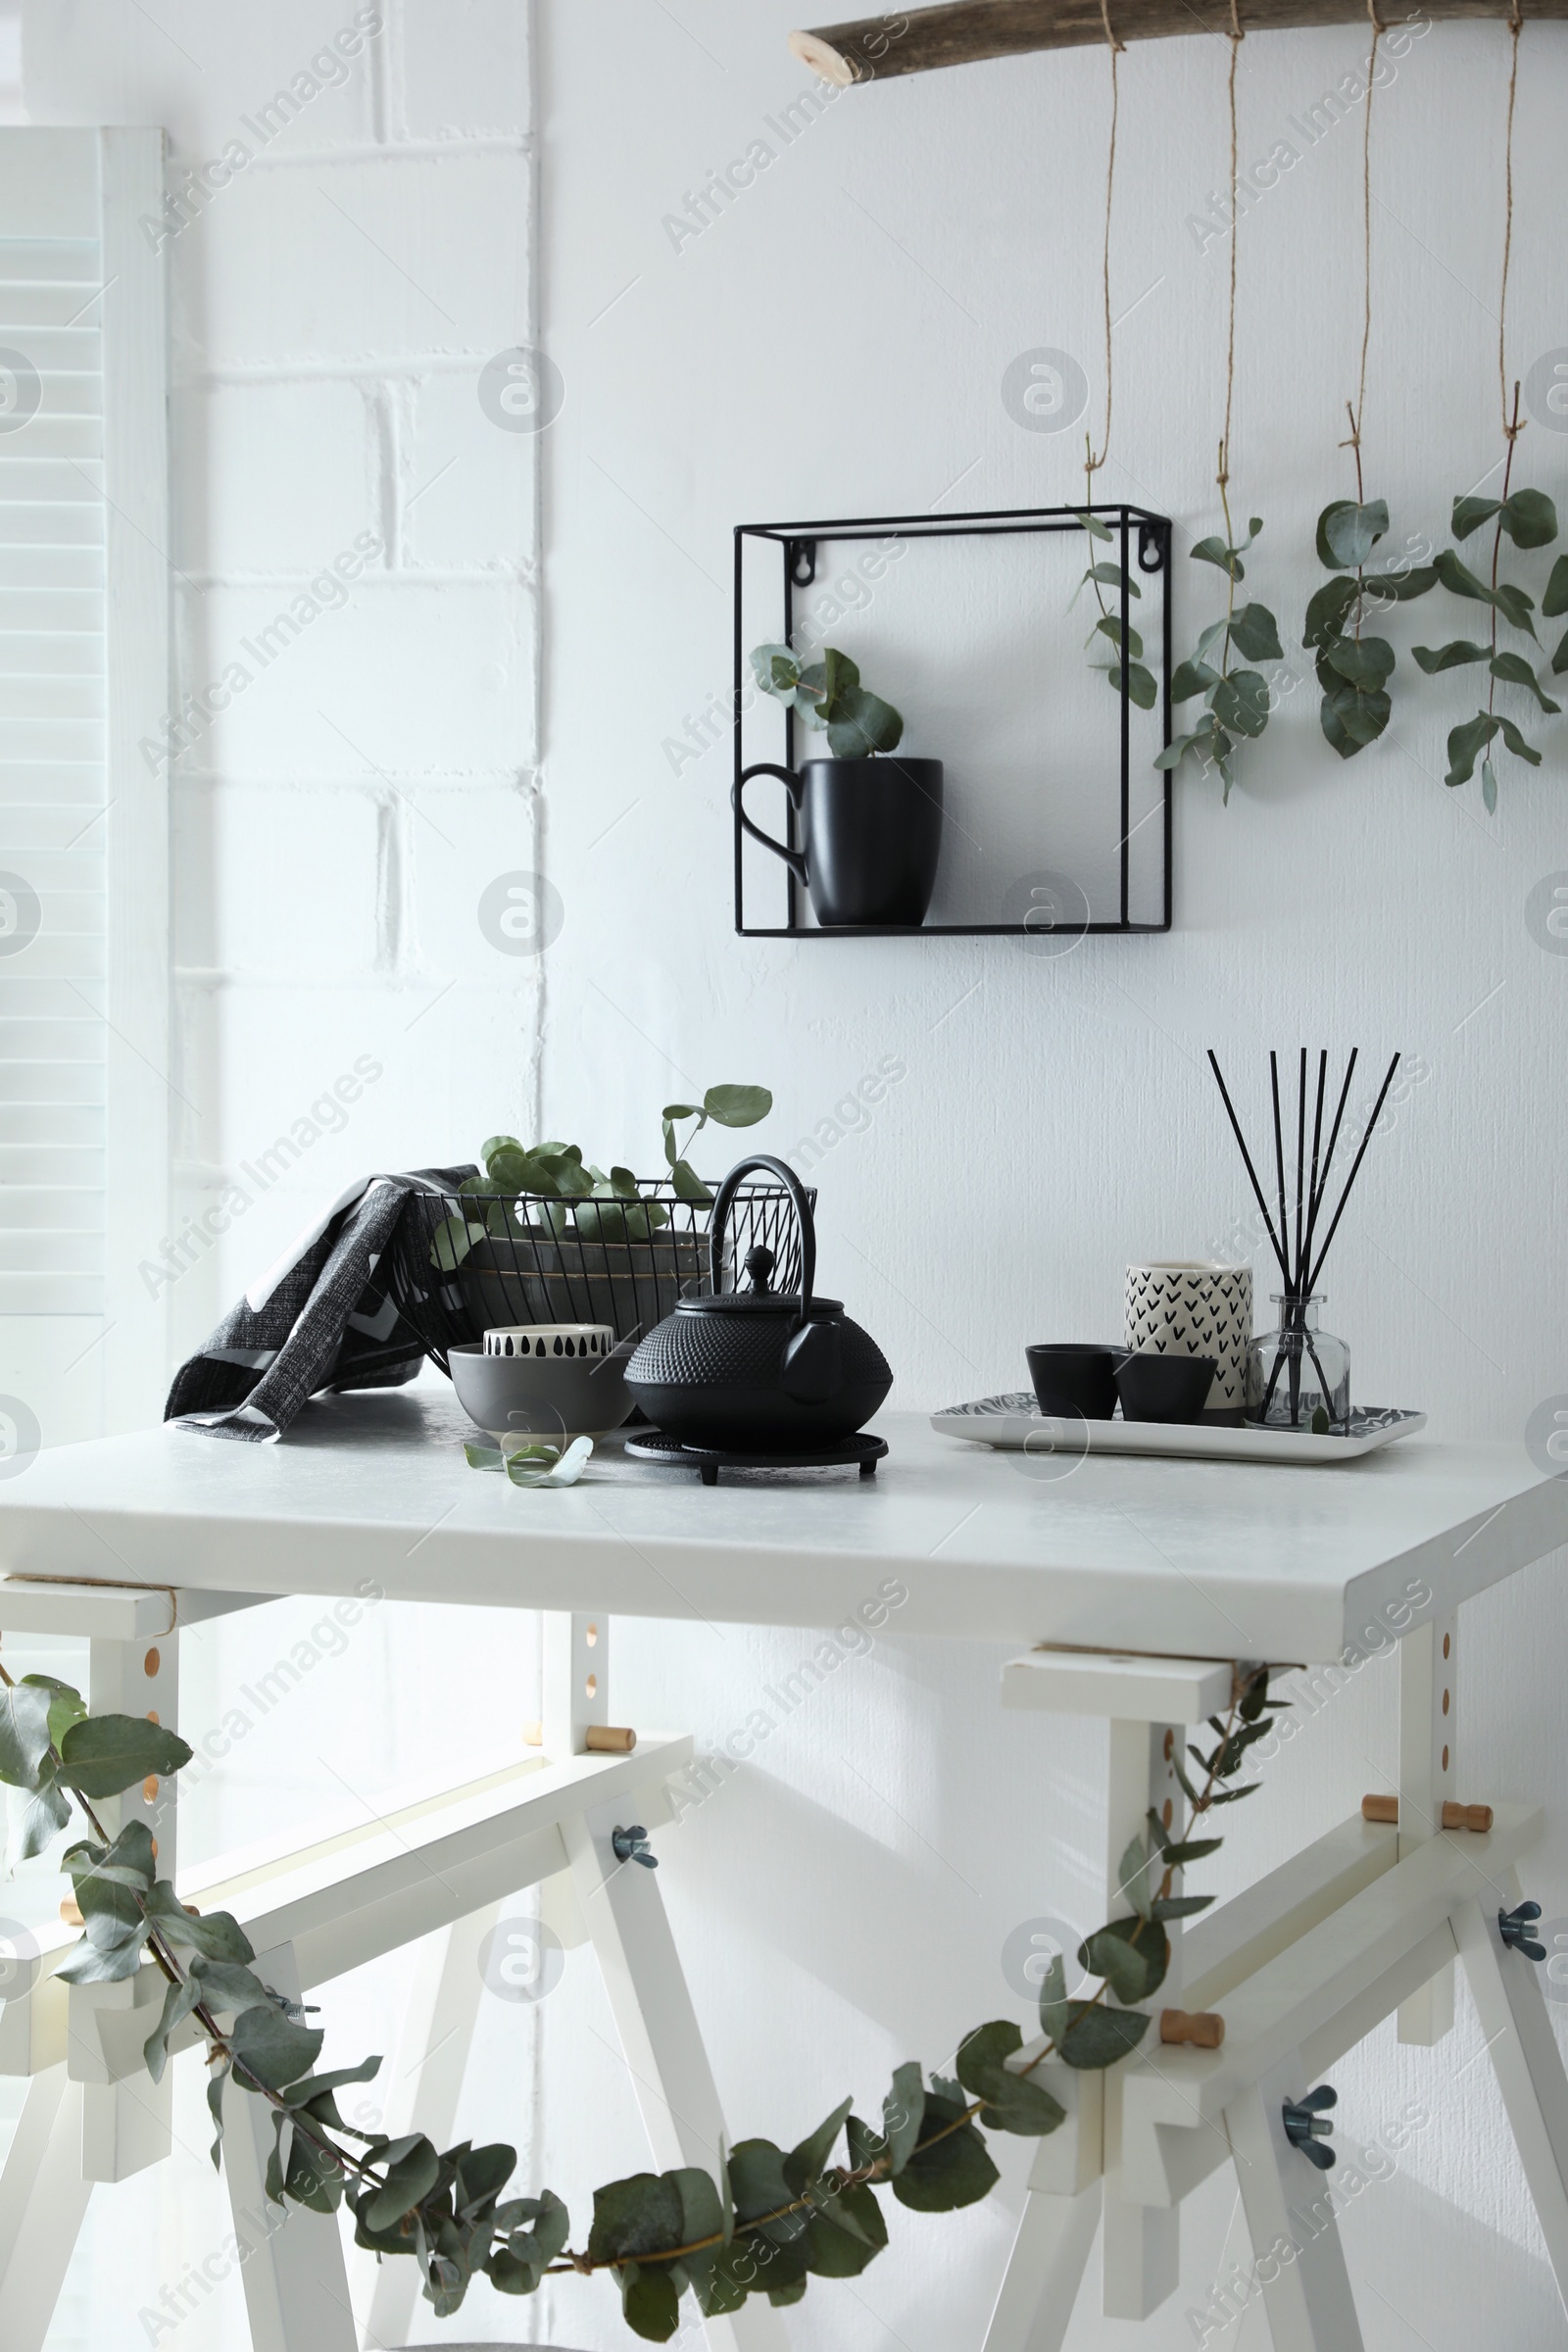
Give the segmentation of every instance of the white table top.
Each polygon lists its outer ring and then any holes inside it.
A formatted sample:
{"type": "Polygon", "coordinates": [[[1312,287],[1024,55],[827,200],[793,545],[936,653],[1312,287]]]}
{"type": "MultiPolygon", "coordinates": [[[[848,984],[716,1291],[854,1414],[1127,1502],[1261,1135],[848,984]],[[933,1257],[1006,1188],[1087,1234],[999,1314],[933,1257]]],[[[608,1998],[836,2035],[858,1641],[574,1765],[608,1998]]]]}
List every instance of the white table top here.
{"type": "Polygon", "coordinates": [[[889,1631],[1027,1644],[1039,1642],[1314,1663],[1377,1645],[1568,1542],[1568,1479],[1544,1479],[1520,1446],[1406,1440],[1357,1463],[1318,1470],[1132,1458],[1084,1459],[1067,1477],[1041,1479],[1023,1458],[939,1438],[917,1415],[884,1415],[875,1425],[892,1447],[873,1481],[844,1473],[702,1487],[695,1474],[634,1463],[605,1445],[576,1489],[527,1492],[467,1468],[460,1447],[470,1427],[445,1386],[314,1401],[282,1444],[257,1446],[166,1429],[48,1451],[0,1487],[0,1572],[272,1594],[349,1594],[368,1579],[390,1598],[616,1612],[643,1616],[827,1628],[903,1590],[887,1616],[889,1631]]]}

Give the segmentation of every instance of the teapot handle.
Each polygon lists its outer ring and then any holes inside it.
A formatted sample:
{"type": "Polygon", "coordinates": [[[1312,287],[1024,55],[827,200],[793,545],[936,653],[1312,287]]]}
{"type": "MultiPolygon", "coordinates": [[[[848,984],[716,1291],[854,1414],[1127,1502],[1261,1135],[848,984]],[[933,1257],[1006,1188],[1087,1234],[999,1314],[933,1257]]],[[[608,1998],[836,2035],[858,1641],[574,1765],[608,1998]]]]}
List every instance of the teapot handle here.
{"type": "Polygon", "coordinates": [[[784,1161],[769,1154],[756,1154],[742,1160],[727,1173],[714,1200],[710,1230],[710,1274],[715,1294],[721,1289],[724,1235],[731,1204],[742,1178],[756,1171],[767,1171],[778,1178],[791,1196],[802,1238],[802,1323],[808,1317],[811,1308],[815,1270],[814,1222],[805,1189],[792,1168],[784,1161]]]}

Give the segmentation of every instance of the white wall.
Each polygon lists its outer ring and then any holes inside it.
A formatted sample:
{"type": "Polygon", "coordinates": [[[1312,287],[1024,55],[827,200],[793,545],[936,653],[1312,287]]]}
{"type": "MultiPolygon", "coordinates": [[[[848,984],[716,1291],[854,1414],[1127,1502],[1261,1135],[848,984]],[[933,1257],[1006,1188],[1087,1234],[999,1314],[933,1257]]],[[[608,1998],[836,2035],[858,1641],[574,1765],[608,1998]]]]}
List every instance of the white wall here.
{"type": "MultiPolygon", "coordinates": [[[[1019,1385],[1026,1340],[1115,1333],[1124,1261],[1226,1246],[1249,1196],[1201,1053],[1214,1044],[1260,1114],[1268,1047],[1403,1052],[1428,1072],[1371,1152],[1330,1266],[1328,1323],[1351,1341],[1360,1396],[1425,1405],[1440,1432],[1519,1435],[1533,1406],[1568,1386],[1562,1340],[1563,1046],[1568,969],[1526,930],[1525,898],[1564,855],[1562,721],[1540,773],[1504,767],[1499,816],[1440,781],[1462,691],[1405,693],[1388,744],[1344,766],[1323,745],[1299,641],[1318,508],[1355,486],[1343,440],[1360,331],[1360,107],[1312,145],[1286,127],[1366,56],[1358,29],[1249,38],[1239,78],[1244,164],[1288,138],[1303,153],[1243,223],[1234,459],[1237,512],[1267,520],[1248,588],[1277,609],[1298,678],[1228,809],[1190,773],[1177,789],[1175,932],[1167,939],[1094,938],[1054,960],[1008,941],[744,943],[731,936],[728,740],[683,759],[678,740],[729,684],[728,533],[737,520],[1077,502],[1082,435],[1026,433],[1003,406],[1002,376],[1020,351],[1065,348],[1102,397],[1100,256],[1108,74],[1097,50],[982,66],[845,94],[786,144],[775,126],[811,83],[784,52],[792,0],[684,0],[675,10],[580,0],[542,12],[543,328],[567,397],[546,444],[548,865],[567,910],[548,980],[544,1095],[550,1132],[646,1153],[661,1100],[722,1078],[770,1083],[779,1107],[755,1140],[790,1152],[888,1054],[908,1074],[817,1163],[825,1282],[879,1338],[914,1408],[1019,1385]],[[775,159],[696,237],[664,220],[760,136],[775,159]]],[[[1095,1835],[1090,1736],[998,1721],[992,1654],[945,1657],[896,1635],[839,1671],[662,1849],[735,2129],[787,2135],[912,2053],[931,2063],[978,2017],[1020,2015],[997,1963],[1007,1931],[1032,1914],[1080,1916],[1095,1835]]],[[[1375,318],[1366,415],[1367,492],[1442,545],[1450,497],[1494,477],[1506,38],[1501,27],[1440,27],[1415,40],[1375,105],[1375,318]]],[[[1117,399],[1110,461],[1096,489],[1172,514],[1180,551],[1216,525],[1228,244],[1188,229],[1227,175],[1223,40],[1137,44],[1125,55],[1112,270],[1117,399]]],[[[1437,2052],[1398,2051],[1390,2028],[1337,2072],[1346,2131],[1368,2138],[1410,2098],[1433,2117],[1346,2225],[1371,2345],[1453,2344],[1511,2322],[1530,2341],[1560,2341],[1521,2183],[1470,2016],[1437,2052]]],[[[892,2217],[893,2249],[851,2293],[814,2285],[791,2326],[813,2348],[973,2346],[1007,2236],[1003,2205],[947,2221],[892,2217]]],[[[1561,1786],[1560,1562],[1473,1609],[1465,1777],[1480,1792],[1561,1786]]],[[[1282,1755],[1219,1863],[1225,1884],[1337,1819],[1392,1768],[1394,1678],[1373,1666],[1282,1755]]],[[[1510,372],[1568,340],[1556,273],[1555,132],[1568,87],[1562,34],[1530,26],[1519,97],[1510,372]]],[[[716,1743],[812,1645],[794,1637],[635,1630],[619,1645],[634,1719],[680,1721],[716,1743]]],[[[1142,2339],[1166,2348],[1196,2340],[1183,2313],[1235,2254],[1228,2186],[1190,2209],[1184,2290],[1142,2339]]],[[[1568,444],[1532,424],[1519,465],[1568,508],[1568,444]]],[[[1446,598],[1393,623],[1399,645],[1467,632],[1470,617],[1446,598]]],[[[1178,555],[1182,629],[1218,612],[1217,577],[1178,555]]],[[[1568,1909],[1557,1820],[1530,1882],[1550,1914],[1568,1909]]],[[[1077,2352],[1133,2338],[1084,2308],[1067,2339],[1077,2352]]],[[[948,756],[916,690],[905,697],[911,750],[948,756]]],[[[1037,627],[1066,662],[1083,631],[1050,610],[1037,627]]],[[[596,2178],[562,2122],[560,2184],[596,2178]]],[[[575,2041],[552,2081],[583,2080],[575,2041]]],[[[1003,2157],[1014,2203],[1025,2152],[1003,2157]]]]}
{"type": "MultiPolygon", "coordinates": [[[[1426,1404],[1439,1430],[1511,1433],[1561,1388],[1562,965],[1526,931],[1526,894],[1561,864],[1560,748],[1539,775],[1506,771],[1499,818],[1441,785],[1445,699],[1405,706],[1387,746],[1343,768],[1322,746],[1303,682],[1227,809],[1189,777],[1177,795],[1177,930],[1166,940],[1093,939],[1058,960],[1003,942],[741,944],[730,933],[726,748],[675,764],[663,747],[728,689],[728,531],[742,517],[1075,501],[1075,437],[1025,434],[1001,403],[1006,365],[1039,344],[1075,352],[1097,389],[1105,60],[1089,51],[938,75],[837,99],[702,236],[673,245],[662,219],[810,86],[783,51],[788,0],[559,0],[541,11],[542,335],[564,374],[566,406],[543,442],[548,655],[538,746],[528,699],[531,451],[479,414],[478,367],[529,333],[521,9],[386,0],[386,34],[171,248],[180,327],[176,543],[187,683],[198,683],[362,528],[385,537],[387,563],[176,768],[185,1198],[195,1210],[365,1051],[386,1069],[345,1134],[323,1137],[178,1284],[175,1314],[193,1338],[322,1193],[355,1169],[466,1152],[497,1125],[530,1124],[534,1024],[543,1018],[543,1125],[651,1163],[661,1103],[721,1078],[770,1083],[779,1107],[755,1140],[789,1152],[886,1055],[908,1074],[818,1165],[826,1280],[882,1341],[912,1407],[1016,1384],[1026,1339],[1114,1330],[1123,1260],[1224,1244],[1248,1203],[1200,1054],[1213,1042],[1255,1088],[1267,1046],[1401,1047],[1429,1072],[1373,1152],[1328,1285],[1363,1396],[1426,1404]],[[566,914],[540,984],[482,940],[472,907],[492,875],[543,860],[566,914]]],[[[1088,1917],[1097,1746],[1090,1733],[1000,1718],[994,1655],[901,1642],[894,1628],[787,1715],[765,1695],[815,1644],[743,1629],[617,1632],[618,1706],[716,1743],[760,1711],[778,1716],[750,1765],[661,1842],[669,1896],[736,2132],[793,2135],[906,2055],[937,2064],[977,2018],[1019,2014],[997,1956],[1020,1920],[1088,1917]]],[[[1368,490],[1390,498],[1396,532],[1441,532],[1449,499],[1493,468],[1504,36],[1448,26],[1416,42],[1377,108],[1377,319],[1367,416],[1368,490]]],[[[1223,43],[1195,38],[1126,56],[1115,245],[1117,428],[1101,489],[1173,514],[1180,543],[1213,526],[1226,254],[1184,226],[1224,178],[1223,43]]],[[[1371,2346],[1561,2336],[1470,2013],[1437,2052],[1396,2051],[1390,2029],[1337,2073],[1346,2132],[1369,2139],[1412,2098],[1431,2119],[1347,2223],[1371,2346]]],[[[1251,585],[1291,622],[1313,585],[1310,517],[1352,480],[1338,443],[1359,328],[1359,115],[1352,110],[1261,202],[1244,229],[1236,459],[1239,504],[1268,518],[1251,585]]],[[[209,155],[353,13],[312,0],[270,10],[46,0],[26,24],[33,120],[163,120],[187,160],[209,155]]],[[[525,2043],[498,2038],[470,2080],[464,2130],[528,2137],[530,2167],[585,2212],[592,2184],[646,2159],[591,1969],[574,1961],[543,2015],[545,2108],[534,2132],[525,2043]]],[[[814,2352],[975,2346],[1028,2152],[1007,2146],[1005,2194],[962,2218],[892,2217],[893,2250],[856,2286],[814,2285],[790,2328],[814,2352]]],[[[1473,1610],[1466,1779],[1480,1796],[1557,1787],[1565,1722],[1551,1646],[1564,1617],[1551,1563],[1473,1610]]],[[[1220,1858],[1225,1885],[1329,1824],[1393,1765],[1393,1676],[1375,1665],[1303,1726],[1220,1858]]],[[[1531,26],[1520,101],[1514,364],[1568,341],[1553,296],[1555,126],[1566,91],[1560,34],[1531,26]]],[[[1364,50],[1349,31],[1250,40],[1243,55],[1243,156],[1263,155],[1364,50]]],[[[523,1714],[530,1657],[465,1619],[432,1656],[479,1740],[523,1714]]],[[[474,2300],[467,2329],[604,2347],[622,2339],[610,2295],[569,2282],[536,2311],[474,2300]]],[[[1185,2288],[1141,2339],[1170,2349],[1237,2244],[1224,2181],[1189,2209],[1185,2288]]],[[[154,2284],[202,2230],[123,2191],[105,2226],[154,2284]]],[[[106,2255],[51,2348],[144,2341],[106,2255]]],[[[406,1652],[333,1668],[332,1702],[362,1728],[384,1714],[406,1652]]],[[[303,1699],[272,1755],[303,1775],[318,1722],[303,1699]]],[[[1568,1910],[1560,1831],[1531,1878],[1549,1914],[1568,1910]]],[[[238,2340],[231,2299],[174,2339],[201,2352],[238,2340]]],[[[1526,471],[1562,494],[1556,442],[1533,428],[1526,471]]],[[[1209,616],[1213,582],[1180,563],[1181,612],[1209,616]]],[[[1133,2340],[1083,2307],[1072,2352],[1133,2340]]],[[[373,2048],[368,1991],[332,2027],[373,2048]]],[[[225,1649],[206,1669],[213,1700],[242,1665],[225,1649]]],[[[234,1802],[267,1801],[258,1763],[234,1802]]]]}

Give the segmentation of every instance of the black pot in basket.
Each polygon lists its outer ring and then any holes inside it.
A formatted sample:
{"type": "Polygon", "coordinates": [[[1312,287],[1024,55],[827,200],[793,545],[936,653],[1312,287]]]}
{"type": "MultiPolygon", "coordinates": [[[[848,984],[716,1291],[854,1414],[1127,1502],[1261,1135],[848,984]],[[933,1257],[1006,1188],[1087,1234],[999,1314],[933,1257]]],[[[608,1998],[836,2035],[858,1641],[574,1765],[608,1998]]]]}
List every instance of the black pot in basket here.
{"type": "Polygon", "coordinates": [[[740,1161],[725,1178],[714,1202],[710,1234],[714,1296],[685,1299],[639,1345],[626,1370],[627,1388],[652,1422],[682,1443],[715,1449],[789,1452],[847,1437],[860,1428],[882,1404],[892,1384],[891,1370],[872,1338],[844,1314],[842,1302],[814,1297],[815,1238],[810,1203],[788,1164],[766,1154],[740,1161]],[[770,1172],[790,1191],[800,1231],[802,1288],[798,1294],[770,1290],[775,1254],[765,1247],[752,1248],[745,1261],[750,1288],[721,1294],[725,1234],[738,1185],[752,1171],[770,1172]]]}

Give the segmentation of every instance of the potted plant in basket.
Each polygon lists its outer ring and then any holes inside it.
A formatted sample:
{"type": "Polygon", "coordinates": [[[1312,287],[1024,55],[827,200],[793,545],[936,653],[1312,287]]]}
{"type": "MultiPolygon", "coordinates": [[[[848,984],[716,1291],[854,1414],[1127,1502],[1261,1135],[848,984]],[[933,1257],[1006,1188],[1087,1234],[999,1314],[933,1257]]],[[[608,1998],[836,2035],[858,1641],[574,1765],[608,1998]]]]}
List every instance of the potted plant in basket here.
{"type": "Polygon", "coordinates": [[[893,756],[902,740],[905,722],[897,710],[862,685],[858,665],[838,649],[826,648],[821,662],[805,668],[787,644],[757,647],[751,661],[760,687],[826,737],[828,756],[807,760],[799,772],[765,761],[747,768],[733,787],[733,803],[744,830],[786,862],[808,892],[818,923],[824,928],[854,926],[917,927],[923,922],[934,889],[942,838],[943,763],[935,760],[893,756]],[[744,786],[760,772],[781,780],[800,820],[801,849],[792,849],[760,830],[744,811],[744,786]]]}

